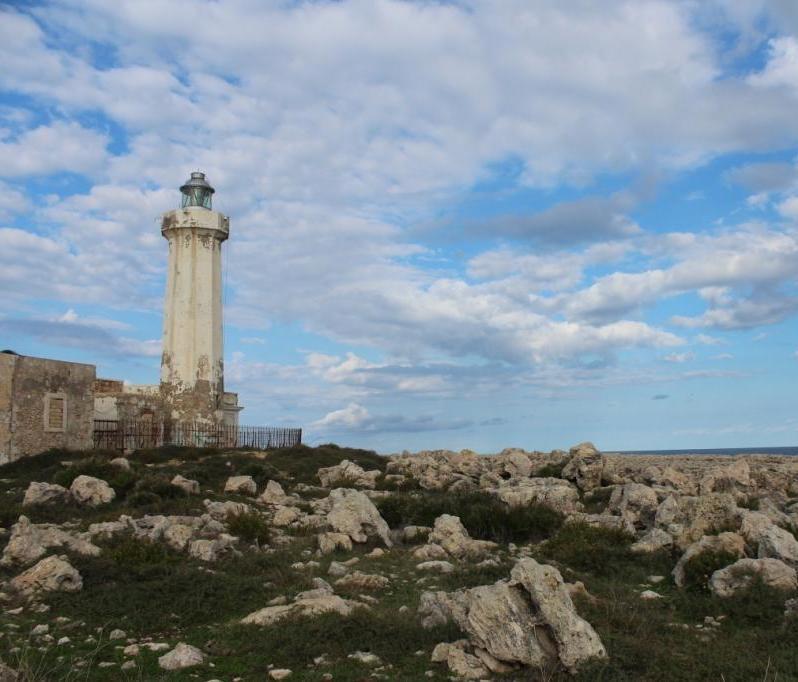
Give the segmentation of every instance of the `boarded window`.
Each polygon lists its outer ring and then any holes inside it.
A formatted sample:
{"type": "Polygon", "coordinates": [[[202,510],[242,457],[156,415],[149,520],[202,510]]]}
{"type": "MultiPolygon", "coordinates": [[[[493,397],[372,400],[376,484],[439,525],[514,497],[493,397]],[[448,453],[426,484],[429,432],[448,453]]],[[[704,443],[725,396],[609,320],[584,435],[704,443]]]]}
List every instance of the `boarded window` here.
{"type": "Polygon", "coordinates": [[[62,394],[51,394],[46,396],[45,401],[45,428],[49,431],[64,431],[66,427],[66,397],[62,394]]]}

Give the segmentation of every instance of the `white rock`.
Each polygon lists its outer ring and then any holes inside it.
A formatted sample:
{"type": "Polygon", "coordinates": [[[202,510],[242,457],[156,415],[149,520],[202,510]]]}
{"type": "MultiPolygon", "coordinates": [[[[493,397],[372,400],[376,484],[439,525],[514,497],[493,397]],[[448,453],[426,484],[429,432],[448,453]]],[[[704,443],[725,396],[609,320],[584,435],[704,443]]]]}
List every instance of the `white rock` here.
{"type": "Polygon", "coordinates": [[[455,569],[454,565],[447,561],[426,561],[416,565],[416,569],[422,571],[427,571],[441,573],[445,574],[452,573],[455,569]]]}
{"type": "Polygon", "coordinates": [[[390,536],[390,529],[371,500],[363,493],[356,490],[339,488],[331,491],[329,498],[332,507],[327,515],[327,521],[333,531],[347,534],[355,543],[364,543],[371,537],[378,537],[388,548],[393,545],[390,536]]]}
{"type": "Polygon", "coordinates": [[[94,477],[81,475],[75,478],[70,488],[71,494],[78,504],[94,507],[109,503],[114,500],[116,496],[115,492],[106,481],[94,477]]]}
{"type": "Polygon", "coordinates": [[[269,678],[276,680],[280,680],[287,679],[293,672],[289,669],[274,669],[269,672],[269,678]]]}
{"type": "Polygon", "coordinates": [[[203,664],[205,659],[203,653],[197,648],[191,645],[180,642],[173,650],[162,656],[158,660],[159,665],[162,669],[169,670],[179,670],[203,664]]]}
{"type": "Polygon", "coordinates": [[[640,593],[641,599],[646,600],[656,600],[664,598],[662,595],[651,590],[646,590],[640,593]]]}
{"type": "Polygon", "coordinates": [[[179,474],[176,474],[170,482],[173,485],[183,490],[187,495],[198,495],[200,492],[200,485],[198,481],[186,478],[179,474]]]}
{"type": "Polygon", "coordinates": [[[777,526],[771,525],[762,531],[759,538],[758,553],[758,558],[772,558],[780,560],[795,566],[798,565],[798,542],[792,533],[777,526]]]}
{"type": "Polygon", "coordinates": [[[115,466],[125,471],[131,471],[131,465],[128,459],[124,457],[116,457],[118,458],[111,459],[109,463],[110,465],[115,466]]]}
{"type": "Polygon", "coordinates": [[[755,578],[759,579],[766,585],[772,588],[789,592],[798,589],[798,577],[795,569],[780,560],[771,558],[761,558],[757,559],[743,558],[731,565],[714,572],[709,582],[710,590],[718,597],[730,597],[746,589],[755,578]]]}
{"type": "Polygon", "coordinates": [[[25,595],[31,596],[41,592],[53,592],[57,591],[74,592],[81,590],[83,585],[81,575],[69,562],[66,556],[50,556],[40,561],[35,565],[11,580],[10,584],[15,589],[25,595]]]}
{"type": "Polygon", "coordinates": [[[48,504],[63,503],[69,499],[70,494],[68,490],[60,485],[43,482],[31,482],[26,490],[22,504],[23,507],[48,504]]]}
{"type": "Polygon", "coordinates": [[[83,534],[73,534],[51,524],[32,524],[26,516],[20,516],[17,523],[12,526],[10,539],[3,552],[3,556],[0,564],[8,566],[19,564],[24,565],[32,563],[45,555],[48,549],[55,548],[65,548],[73,552],[86,556],[99,556],[100,548],[87,540],[83,534]]]}
{"type": "Polygon", "coordinates": [[[378,470],[370,471],[366,471],[357,464],[348,460],[343,460],[337,465],[330,467],[318,469],[317,475],[323,487],[331,488],[337,486],[342,486],[374,489],[376,485],[376,481],[382,473],[378,470]]]}
{"type": "Polygon", "coordinates": [[[254,496],[257,491],[257,484],[251,476],[232,476],[227,479],[224,488],[224,492],[243,495],[254,496]]]}
{"type": "Polygon", "coordinates": [[[429,543],[438,545],[444,549],[446,553],[458,559],[470,558],[471,559],[480,558],[497,547],[496,543],[471,539],[459,517],[447,514],[443,514],[435,520],[433,530],[429,536],[429,543]]]}

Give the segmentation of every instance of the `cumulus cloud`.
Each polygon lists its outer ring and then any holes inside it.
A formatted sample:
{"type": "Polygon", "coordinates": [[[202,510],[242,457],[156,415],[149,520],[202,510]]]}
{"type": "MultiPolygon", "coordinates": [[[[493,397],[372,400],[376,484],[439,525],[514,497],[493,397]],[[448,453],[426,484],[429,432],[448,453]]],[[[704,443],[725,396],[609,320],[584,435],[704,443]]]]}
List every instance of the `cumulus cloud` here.
{"type": "Polygon", "coordinates": [[[402,415],[372,415],[365,407],[352,403],[343,408],[330,412],[310,426],[313,430],[322,433],[375,432],[417,432],[457,430],[466,428],[472,425],[472,421],[465,419],[443,419],[428,415],[409,417],[402,415]]]}

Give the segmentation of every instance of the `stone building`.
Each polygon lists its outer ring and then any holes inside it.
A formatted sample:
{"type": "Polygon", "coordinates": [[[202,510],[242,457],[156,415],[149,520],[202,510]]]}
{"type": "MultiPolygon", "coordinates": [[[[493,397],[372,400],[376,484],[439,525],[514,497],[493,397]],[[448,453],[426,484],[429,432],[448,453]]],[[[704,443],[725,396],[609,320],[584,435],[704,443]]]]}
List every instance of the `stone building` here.
{"type": "Polygon", "coordinates": [[[92,446],[94,411],[94,385],[97,371],[92,365],[24,356],[6,351],[0,354],[0,464],[11,462],[20,457],[41,452],[51,448],[86,449],[92,446]]]}

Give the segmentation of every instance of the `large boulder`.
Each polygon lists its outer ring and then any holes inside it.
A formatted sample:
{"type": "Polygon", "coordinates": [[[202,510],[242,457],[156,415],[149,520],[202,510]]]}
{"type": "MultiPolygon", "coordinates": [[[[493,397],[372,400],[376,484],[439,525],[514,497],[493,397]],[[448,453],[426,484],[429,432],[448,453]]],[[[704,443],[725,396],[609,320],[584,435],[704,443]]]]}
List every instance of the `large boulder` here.
{"type": "Polygon", "coordinates": [[[751,485],[751,475],[749,464],[744,460],[737,460],[714,467],[702,477],[699,486],[701,495],[713,493],[725,493],[733,495],[737,499],[746,498],[751,485]]]}
{"type": "Polygon", "coordinates": [[[23,507],[38,505],[46,505],[67,502],[70,496],[69,491],[60,485],[43,482],[31,482],[26,490],[22,504],[23,507]]]}
{"type": "Polygon", "coordinates": [[[601,486],[604,463],[602,455],[591,442],[585,442],[570,448],[571,458],[562,470],[562,477],[575,482],[581,491],[588,491],[601,486]]]}
{"type": "Polygon", "coordinates": [[[664,530],[673,536],[677,547],[685,549],[706,535],[726,530],[732,527],[739,528],[741,511],[737,506],[734,496],[727,493],[712,493],[699,496],[681,496],[671,495],[661,502],[656,512],[654,525],[664,530]]]}
{"type": "Polygon", "coordinates": [[[334,466],[325,468],[321,468],[317,471],[317,475],[323,487],[348,486],[352,487],[374,489],[376,485],[376,480],[381,476],[382,472],[378,470],[366,471],[359,465],[348,460],[344,460],[334,466]]]}
{"type": "Polygon", "coordinates": [[[279,506],[286,506],[296,504],[296,499],[286,494],[279,482],[273,480],[269,480],[266,485],[265,489],[257,499],[260,504],[279,506]]]}
{"type": "Polygon", "coordinates": [[[771,558],[778,559],[794,566],[798,566],[798,542],[791,532],[772,525],[760,532],[757,555],[760,559],[765,558],[771,558]]]}
{"type": "Polygon", "coordinates": [[[776,559],[768,558],[753,559],[749,558],[743,558],[731,565],[716,571],[712,575],[709,582],[709,587],[713,594],[720,597],[730,597],[743,591],[757,578],[764,584],[772,588],[788,592],[798,589],[798,577],[795,569],[776,559]]]}
{"type": "Polygon", "coordinates": [[[568,590],[559,571],[554,567],[540,564],[529,557],[518,562],[512,570],[510,579],[511,585],[521,585],[528,593],[538,612],[552,632],[557,645],[559,659],[567,670],[574,671],[584,662],[590,659],[606,657],[606,651],[598,635],[590,624],[579,616],[574,607],[568,590]]]}
{"type": "Polygon", "coordinates": [[[75,534],[62,530],[58,526],[50,524],[32,524],[26,516],[20,516],[16,524],[12,526],[10,538],[4,550],[0,564],[7,566],[14,565],[28,565],[43,557],[50,548],[64,548],[76,553],[87,556],[99,556],[100,548],[92,543],[85,534],[75,534]]]}
{"type": "Polygon", "coordinates": [[[565,515],[581,511],[583,507],[579,499],[579,491],[574,485],[561,479],[550,477],[545,478],[529,478],[503,483],[496,491],[496,496],[511,507],[516,508],[524,507],[533,503],[548,507],[565,515]]]}
{"type": "Polygon", "coordinates": [[[330,510],[327,514],[327,522],[333,532],[346,533],[355,543],[365,543],[370,538],[379,538],[388,548],[393,545],[390,535],[390,529],[371,500],[362,492],[351,489],[339,488],[331,491],[329,498],[330,510]]]}
{"type": "Polygon", "coordinates": [[[623,517],[637,528],[649,528],[653,527],[659,504],[657,494],[651,487],[637,483],[628,483],[614,488],[607,508],[607,512],[623,517]]]}
{"type": "Polygon", "coordinates": [[[452,619],[467,636],[476,658],[489,669],[488,661],[494,661],[504,666],[522,666],[539,669],[558,662],[572,673],[590,658],[605,658],[606,652],[594,629],[577,614],[561,575],[555,568],[538,564],[534,559],[521,559],[512,570],[509,580],[450,593],[440,592],[422,594],[419,609],[423,627],[431,627],[452,619]]]}
{"type": "Polygon", "coordinates": [[[676,586],[683,587],[685,583],[685,566],[693,558],[705,552],[722,553],[742,558],[745,552],[745,541],[739,534],[729,532],[725,532],[715,536],[705,536],[688,547],[677,563],[672,572],[676,586]]]}
{"type": "Polygon", "coordinates": [[[80,591],[83,585],[81,575],[69,562],[67,556],[50,556],[42,560],[10,581],[11,586],[17,591],[27,596],[32,596],[44,592],[73,592],[80,591]]]}
{"type": "Polygon", "coordinates": [[[458,559],[477,559],[496,548],[496,543],[472,539],[458,517],[451,515],[445,514],[438,517],[435,521],[433,529],[428,538],[429,544],[440,546],[447,554],[458,559]]]}
{"type": "Polygon", "coordinates": [[[86,506],[94,507],[109,503],[114,500],[116,496],[115,492],[107,482],[101,479],[85,475],[80,475],[74,479],[70,488],[70,493],[77,503],[86,506]]]}

